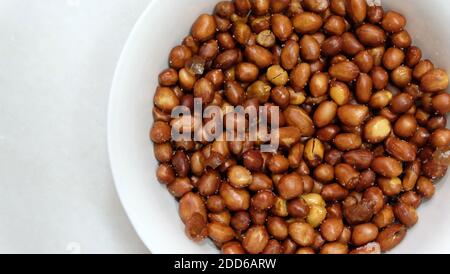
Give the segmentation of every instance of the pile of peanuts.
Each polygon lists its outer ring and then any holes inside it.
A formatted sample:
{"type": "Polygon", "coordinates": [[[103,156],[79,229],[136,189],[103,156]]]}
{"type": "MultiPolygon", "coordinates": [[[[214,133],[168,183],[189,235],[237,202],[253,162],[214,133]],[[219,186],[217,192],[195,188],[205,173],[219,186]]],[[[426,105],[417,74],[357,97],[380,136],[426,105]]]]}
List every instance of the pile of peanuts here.
{"type": "Polygon", "coordinates": [[[170,52],[169,68],[161,72],[154,99],[154,122],[150,135],[158,162],[157,178],[179,201],[179,213],[190,238],[198,242],[209,237],[222,252],[228,254],[250,253],[345,254],[368,254],[385,252],[397,246],[405,237],[408,229],[418,222],[417,209],[423,200],[430,199],[435,193],[435,182],[446,174],[449,161],[450,129],[446,129],[446,113],[450,111],[450,95],[446,93],[449,82],[447,73],[422,57],[421,49],[413,45],[411,35],[405,30],[406,18],[395,11],[384,11],[381,6],[368,5],[365,0],[236,0],[218,2],[213,15],[201,14],[193,25],[190,34],[170,52]],[[280,147],[276,153],[261,153],[259,142],[245,141],[225,142],[173,141],[171,137],[171,111],[179,105],[193,109],[194,98],[202,98],[204,106],[279,106],[280,147]]]}

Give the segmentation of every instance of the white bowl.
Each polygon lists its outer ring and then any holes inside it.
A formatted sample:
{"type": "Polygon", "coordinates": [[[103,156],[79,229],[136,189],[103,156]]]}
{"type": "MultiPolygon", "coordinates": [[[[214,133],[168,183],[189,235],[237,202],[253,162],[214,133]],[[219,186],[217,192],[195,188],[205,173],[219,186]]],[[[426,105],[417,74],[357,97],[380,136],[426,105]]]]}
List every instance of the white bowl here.
{"type": "MultiPolygon", "coordinates": [[[[149,129],[152,123],[152,101],[159,72],[168,66],[168,53],[189,33],[190,27],[200,13],[211,13],[216,1],[192,0],[153,0],[136,25],[124,49],[117,67],[110,97],[108,121],[108,140],[111,165],[118,193],[125,209],[135,229],[152,253],[218,253],[217,249],[207,241],[201,244],[193,243],[185,236],[184,227],[178,215],[177,203],[164,186],[160,185],[155,176],[155,172],[157,163],[153,155],[153,148],[148,136],[149,129]]],[[[450,1],[442,0],[383,0],[385,10],[391,9],[404,13],[408,20],[407,28],[414,37],[414,44],[422,48],[426,57],[432,59],[436,65],[450,70],[450,57],[446,53],[450,46],[450,36],[447,28],[450,22],[450,1]]],[[[450,205],[448,201],[450,194],[450,184],[444,179],[438,184],[435,197],[421,206],[419,210],[420,219],[418,224],[408,232],[406,239],[391,252],[396,253],[450,253],[450,205]]]]}

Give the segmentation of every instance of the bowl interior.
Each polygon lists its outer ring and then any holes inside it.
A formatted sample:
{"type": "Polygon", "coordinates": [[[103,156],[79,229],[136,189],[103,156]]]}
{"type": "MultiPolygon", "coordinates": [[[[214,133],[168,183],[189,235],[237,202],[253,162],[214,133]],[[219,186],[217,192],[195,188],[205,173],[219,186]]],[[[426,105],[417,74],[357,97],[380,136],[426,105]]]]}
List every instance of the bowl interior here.
{"type": "MultiPolygon", "coordinates": [[[[155,176],[157,163],[153,155],[153,147],[148,137],[148,133],[152,122],[152,101],[159,72],[167,67],[168,54],[173,47],[179,44],[188,33],[192,24],[200,13],[212,13],[216,1],[192,0],[153,0],[136,25],[124,49],[117,68],[110,99],[108,119],[108,140],[111,165],[118,193],[132,224],[147,247],[154,253],[218,253],[217,249],[208,240],[200,244],[192,242],[185,236],[184,227],[178,215],[177,203],[168,192],[165,186],[160,185],[155,176]]],[[[382,0],[385,10],[392,9],[405,14],[408,20],[407,28],[414,38],[414,44],[422,48],[426,58],[432,59],[435,64],[445,69],[450,70],[450,59],[445,52],[450,46],[447,26],[449,22],[450,2],[438,0],[382,0]]],[[[419,210],[419,223],[409,231],[406,239],[391,253],[450,253],[450,208],[446,198],[450,196],[450,186],[445,177],[438,185],[435,197],[421,206],[419,210]]]]}

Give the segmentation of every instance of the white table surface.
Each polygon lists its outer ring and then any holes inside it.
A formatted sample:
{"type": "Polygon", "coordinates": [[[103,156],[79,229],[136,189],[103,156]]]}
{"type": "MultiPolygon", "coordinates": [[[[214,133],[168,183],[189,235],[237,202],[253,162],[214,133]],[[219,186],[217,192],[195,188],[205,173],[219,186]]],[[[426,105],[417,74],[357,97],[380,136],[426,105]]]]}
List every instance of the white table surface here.
{"type": "Polygon", "coordinates": [[[135,22],[150,0],[0,0],[0,253],[144,253],[148,252],[134,231],[120,203],[114,187],[108,160],[106,141],[106,123],[108,96],[115,67],[124,44],[135,22]]]}

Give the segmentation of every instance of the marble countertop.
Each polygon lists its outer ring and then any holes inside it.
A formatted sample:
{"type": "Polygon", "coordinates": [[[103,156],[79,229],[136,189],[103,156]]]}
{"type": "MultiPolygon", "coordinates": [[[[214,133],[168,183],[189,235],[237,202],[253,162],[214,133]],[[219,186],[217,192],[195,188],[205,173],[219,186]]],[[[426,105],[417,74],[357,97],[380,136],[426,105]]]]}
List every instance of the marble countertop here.
{"type": "Polygon", "coordinates": [[[106,121],[108,97],[115,67],[124,44],[134,24],[150,0],[1,0],[0,5],[0,221],[0,253],[144,253],[149,252],[137,236],[124,212],[115,190],[108,160],[106,141],[106,121]]]}

